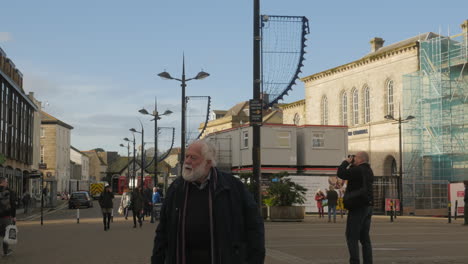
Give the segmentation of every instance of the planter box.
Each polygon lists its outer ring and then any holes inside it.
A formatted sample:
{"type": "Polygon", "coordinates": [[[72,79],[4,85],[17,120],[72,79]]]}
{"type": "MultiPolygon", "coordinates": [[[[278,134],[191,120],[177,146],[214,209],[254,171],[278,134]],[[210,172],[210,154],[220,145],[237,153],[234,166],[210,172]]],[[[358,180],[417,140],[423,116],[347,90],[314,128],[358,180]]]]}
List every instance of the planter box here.
{"type": "Polygon", "coordinates": [[[274,206],[270,207],[270,220],[273,221],[283,221],[290,222],[288,221],[296,222],[300,222],[304,220],[305,212],[305,206],[274,206]]]}

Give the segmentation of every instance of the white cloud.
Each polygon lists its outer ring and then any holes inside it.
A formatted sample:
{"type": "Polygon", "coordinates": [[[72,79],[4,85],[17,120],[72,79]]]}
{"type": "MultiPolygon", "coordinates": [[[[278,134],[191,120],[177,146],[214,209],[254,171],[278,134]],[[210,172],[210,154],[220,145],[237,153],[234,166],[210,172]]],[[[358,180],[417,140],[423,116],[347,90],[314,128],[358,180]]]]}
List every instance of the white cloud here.
{"type": "Polygon", "coordinates": [[[13,40],[13,38],[11,34],[12,33],[6,32],[0,32],[0,42],[7,42],[13,40]]]}

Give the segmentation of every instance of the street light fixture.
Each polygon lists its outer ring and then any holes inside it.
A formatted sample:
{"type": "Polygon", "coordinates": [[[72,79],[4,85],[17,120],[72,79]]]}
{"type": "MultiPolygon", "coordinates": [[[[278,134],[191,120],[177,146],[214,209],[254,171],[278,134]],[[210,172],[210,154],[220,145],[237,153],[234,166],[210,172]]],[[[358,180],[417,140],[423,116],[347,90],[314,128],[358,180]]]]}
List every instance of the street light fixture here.
{"type": "Polygon", "coordinates": [[[185,90],[186,86],[186,82],[192,80],[200,80],[205,78],[209,76],[210,74],[203,71],[199,72],[196,76],[192,78],[186,79],[185,74],[185,59],[183,55],[182,77],[181,79],[172,77],[169,73],[165,71],[158,74],[161,78],[171,80],[176,80],[181,82],[182,91],[181,102],[181,109],[182,107],[181,116],[181,154],[179,162],[181,169],[182,167],[185,156],[185,136],[186,132],[185,121],[186,103],[185,90]]]}
{"type": "Polygon", "coordinates": [[[133,168],[132,183],[132,187],[134,190],[135,186],[135,177],[136,175],[135,156],[136,151],[135,148],[136,143],[134,134],[132,134],[133,136],[133,141],[129,140],[128,138],[124,138],[124,141],[131,142],[133,142],[133,168]]]}
{"type": "Polygon", "coordinates": [[[127,158],[127,178],[129,183],[130,179],[130,164],[129,160],[130,156],[130,142],[127,141],[127,146],[125,146],[122,144],[118,145],[121,147],[127,148],[128,153],[127,158]]]}
{"type": "Polygon", "coordinates": [[[404,123],[409,121],[410,120],[415,118],[414,116],[410,115],[403,119],[401,117],[401,111],[399,107],[399,117],[397,118],[393,117],[393,115],[385,115],[384,118],[388,120],[394,121],[398,122],[393,124],[398,124],[399,134],[399,184],[400,192],[399,190],[400,210],[400,215],[403,215],[403,189],[402,185],[403,177],[402,179],[403,174],[402,163],[402,134],[401,123],[404,123]]]}
{"type": "Polygon", "coordinates": [[[136,129],[132,128],[129,130],[134,133],[138,133],[141,134],[141,181],[140,185],[143,189],[144,173],[144,160],[145,156],[144,151],[144,129],[142,124],[140,120],[141,130],[142,131],[137,131],[136,129]]]}
{"type": "Polygon", "coordinates": [[[155,97],[155,107],[153,113],[151,114],[145,109],[144,108],[138,111],[142,114],[146,115],[150,115],[154,117],[155,118],[151,120],[154,121],[154,151],[153,162],[155,162],[154,167],[154,176],[153,180],[154,182],[154,186],[156,186],[158,182],[157,174],[158,172],[158,128],[157,121],[161,119],[161,116],[168,115],[172,113],[174,113],[173,112],[169,110],[165,110],[164,113],[160,114],[157,110],[157,101],[155,97]]]}

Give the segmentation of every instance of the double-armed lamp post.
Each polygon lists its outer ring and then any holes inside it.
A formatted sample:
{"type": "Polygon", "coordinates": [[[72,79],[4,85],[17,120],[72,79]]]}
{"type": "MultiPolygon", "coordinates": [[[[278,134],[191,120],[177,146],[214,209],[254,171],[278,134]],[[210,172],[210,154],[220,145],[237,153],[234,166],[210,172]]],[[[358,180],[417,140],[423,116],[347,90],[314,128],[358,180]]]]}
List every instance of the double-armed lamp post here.
{"type": "Polygon", "coordinates": [[[209,74],[203,71],[199,72],[196,76],[192,78],[186,79],[185,74],[185,60],[183,56],[182,75],[182,79],[172,77],[169,73],[165,71],[157,75],[164,79],[175,80],[181,82],[182,92],[181,103],[182,107],[181,116],[181,154],[179,162],[181,168],[182,168],[185,155],[185,150],[186,124],[185,120],[186,106],[186,98],[185,94],[186,82],[192,80],[200,80],[205,78],[209,76],[209,74]]]}
{"type": "Polygon", "coordinates": [[[136,143],[134,134],[132,134],[133,136],[133,141],[127,138],[124,138],[124,141],[127,141],[128,143],[133,142],[133,165],[132,182],[132,187],[134,190],[135,186],[135,177],[136,173],[135,166],[135,152],[136,154],[135,147],[136,143]]]}
{"type": "Polygon", "coordinates": [[[131,132],[141,134],[141,165],[140,163],[141,169],[141,179],[140,186],[143,187],[144,177],[144,166],[145,168],[144,160],[145,156],[144,151],[144,129],[143,125],[140,120],[141,130],[142,131],[137,131],[137,130],[133,128],[129,129],[131,132]]]}
{"type": "Polygon", "coordinates": [[[404,123],[409,121],[410,120],[415,118],[416,117],[410,115],[403,119],[401,117],[401,111],[399,108],[399,118],[395,118],[391,115],[387,115],[383,117],[388,120],[396,121],[397,122],[393,124],[398,124],[399,134],[399,186],[400,192],[399,190],[400,210],[400,215],[404,214],[403,213],[403,200],[402,202],[403,196],[403,188],[402,184],[403,180],[402,175],[403,177],[402,160],[402,134],[401,123],[404,123]]]}
{"type": "Polygon", "coordinates": [[[154,166],[154,176],[153,180],[154,182],[154,186],[156,186],[158,182],[157,173],[158,175],[158,128],[157,121],[161,119],[162,116],[171,114],[173,112],[169,110],[165,110],[161,115],[157,110],[157,101],[155,97],[155,106],[154,110],[152,114],[147,111],[147,110],[143,108],[143,109],[139,110],[140,113],[146,115],[150,115],[154,117],[151,121],[154,121],[154,154],[153,158],[154,166]]]}

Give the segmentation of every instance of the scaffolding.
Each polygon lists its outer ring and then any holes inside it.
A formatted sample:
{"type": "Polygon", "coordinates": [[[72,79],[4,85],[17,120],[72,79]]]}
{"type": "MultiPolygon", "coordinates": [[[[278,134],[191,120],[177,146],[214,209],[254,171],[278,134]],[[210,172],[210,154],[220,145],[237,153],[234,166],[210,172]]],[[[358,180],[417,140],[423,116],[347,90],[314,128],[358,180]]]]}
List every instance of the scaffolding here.
{"type": "Polygon", "coordinates": [[[467,151],[468,135],[468,56],[467,35],[466,31],[461,34],[450,37],[436,35],[435,37],[424,41],[420,41],[419,53],[420,71],[403,76],[403,116],[413,115],[415,118],[403,126],[403,139],[404,163],[403,188],[404,206],[410,210],[430,210],[447,208],[448,198],[448,183],[468,180],[468,155],[467,151]]]}

